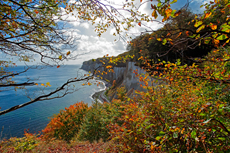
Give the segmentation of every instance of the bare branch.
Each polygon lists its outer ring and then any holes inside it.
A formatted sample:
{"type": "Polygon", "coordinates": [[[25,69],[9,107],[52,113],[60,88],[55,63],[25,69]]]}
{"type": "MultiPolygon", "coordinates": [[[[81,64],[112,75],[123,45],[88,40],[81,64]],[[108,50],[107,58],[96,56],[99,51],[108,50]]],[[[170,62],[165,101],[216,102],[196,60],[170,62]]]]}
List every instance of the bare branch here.
{"type": "Polygon", "coordinates": [[[26,83],[28,82],[24,83],[12,84],[11,83],[9,84],[3,84],[1,85],[0,83],[0,87],[12,87],[15,86],[13,87],[22,86],[31,86],[36,84],[34,82],[30,83],[26,83]]]}
{"type": "Polygon", "coordinates": [[[51,96],[59,92],[60,91],[65,89],[65,87],[71,83],[88,80],[93,78],[94,72],[92,75],[81,79],[70,79],[60,87],[53,91],[49,93],[38,97],[28,102],[18,105],[12,107],[8,109],[1,111],[0,112],[0,116],[2,115],[13,111],[26,106],[30,104],[34,103],[38,101],[50,100],[51,99],[64,97],[66,95],[70,93],[73,93],[71,92],[65,92],[62,96],[50,97],[51,96]]]}

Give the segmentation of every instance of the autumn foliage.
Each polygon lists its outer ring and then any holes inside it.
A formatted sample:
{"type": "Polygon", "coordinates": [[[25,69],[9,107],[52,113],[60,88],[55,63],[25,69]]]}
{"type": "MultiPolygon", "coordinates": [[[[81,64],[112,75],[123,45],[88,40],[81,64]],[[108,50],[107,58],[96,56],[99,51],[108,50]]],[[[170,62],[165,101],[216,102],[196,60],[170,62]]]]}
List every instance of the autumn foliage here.
{"type": "MultiPolygon", "coordinates": [[[[171,9],[170,4],[176,3],[176,0],[165,0],[165,3],[158,1],[158,5],[150,5],[153,10],[152,15],[155,19],[159,15],[163,16],[163,22],[173,17],[172,26],[167,25],[158,31],[154,33],[138,37],[131,41],[129,46],[130,52],[135,54],[134,60],[148,72],[144,75],[134,71],[143,89],[139,91],[136,90],[132,96],[127,95],[125,87],[117,88],[117,99],[113,99],[112,103],[100,103],[96,102],[90,107],[82,102],[72,105],[53,117],[43,132],[42,140],[46,142],[53,139],[64,140],[68,143],[74,141],[105,142],[109,142],[109,148],[105,151],[110,152],[203,152],[211,153],[214,152],[230,152],[230,62],[229,31],[230,27],[229,16],[229,2],[225,0],[217,0],[204,5],[206,10],[202,16],[188,16],[191,21],[180,23],[179,14],[186,15],[190,13],[182,10],[176,11],[171,9]],[[194,57],[189,61],[183,57],[177,58],[176,54],[182,54],[187,47],[182,40],[186,40],[190,46],[194,44],[200,49],[209,49],[205,56],[194,57]],[[155,55],[160,55],[168,54],[168,56],[159,58],[155,55]],[[175,56],[170,60],[168,59],[169,55],[175,56]],[[178,52],[171,55],[171,51],[178,52]],[[151,50],[154,47],[160,50],[151,50]],[[190,29],[183,29],[184,26],[190,29]]],[[[108,63],[114,63],[124,59],[120,56],[116,58],[107,58],[108,63]]],[[[117,86],[115,80],[113,83],[113,91],[117,86]]],[[[112,70],[112,64],[104,67],[112,70]]],[[[138,26],[142,26],[142,22],[138,22],[138,26]]],[[[37,139],[31,142],[36,144],[37,139]]],[[[100,60],[104,65],[105,63],[101,58],[100,60]]],[[[26,134],[26,138],[32,135],[26,134]]],[[[187,56],[192,55],[188,53],[187,56]]]]}
{"type": "Polygon", "coordinates": [[[224,152],[229,151],[230,122],[229,105],[229,91],[230,87],[229,82],[230,73],[229,64],[229,60],[230,56],[227,50],[215,50],[206,58],[214,60],[204,62],[199,65],[194,64],[190,66],[186,65],[182,65],[179,61],[177,63],[163,62],[158,65],[164,65],[163,71],[159,76],[158,80],[153,81],[163,80],[158,86],[150,86],[148,77],[138,76],[144,83],[144,91],[135,91],[139,95],[135,98],[124,98],[124,104],[121,106],[124,110],[120,119],[123,123],[122,126],[118,126],[115,122],[111,127],[111,134],[112,138],[117,144],[116,146],[121,150],[127,152],[141,152],[145,151],[150,152],[177,152],[181,151],[212,152],[224,152]]]}
{"type": "Polygon", "coordinates": [[[44,134],[43,138],[46,139],[50,139],[54,138],[58,139],[65,140],[68,142],[74,137],[75,137],[78,132],[80,129],[81,125],[83,122],[84,117],[89,109],[87,105],[82,102],[80,102],[70,106],[69,108],[65,108],[65,110],[61,110],[59,114],[55,115],[54,116],[51,120],[50,122],[44,130],[42,131],[44,134]]]}

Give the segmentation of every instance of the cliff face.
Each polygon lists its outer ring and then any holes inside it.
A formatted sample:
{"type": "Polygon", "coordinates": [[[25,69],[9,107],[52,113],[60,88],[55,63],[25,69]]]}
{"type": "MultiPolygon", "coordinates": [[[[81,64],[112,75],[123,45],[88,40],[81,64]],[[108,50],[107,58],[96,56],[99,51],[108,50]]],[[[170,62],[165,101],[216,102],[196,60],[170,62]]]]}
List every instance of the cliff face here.
{"type": "MultiPolygon", "coordinates": [[[[138,74],[144,74],[144,76],[147,72],[141,68],[137,66],[136,66],[134,62],[127,62],[125,65],[121,66],[114,66],[113,71],[114,69],[114,73],[110,72],[106,74],[103,75],[103,77],[106,81],[110,81],[111,85],[114,79],[115,80],[116,80],[117,87],[124,86],[126,87],[126,91],[130,94],[132,94],[134,90],[140,90],[140,91],[144,90],[144,89],[140,87],[140,83],[138,79],[133,72],[134,70],[137,71],[138,74]]],[[[97,68],[102,65],[99,63],[90,63],[84,62],[81,68],[87,71],[92,71],[96,68],[97,68]]],[[[104,69],[105,68],[101,67],[97,70],[104,71],[104,69]]],[[[116,94],[115,94],[109,99],[116,98],[116,94]]]]}
{"type": "MultiPolygon", "coordinates": [[[[126,67],[124,63],[123,65],[117,66],[116,66],[113,68],[114,72],[115,73],[111,72],[107,72],[107,74],[99,75],[101,74],[96,74],[96,76],[98,75],[103,77],[103,79],[110,82],[111,84],[113,81],[114,80],[119,81],[123,80],[124,75],[123,75],[126,69],[126,67]]],[[[95,62],[91,63],[87,62],[83,62],[83,64],[81,68],[82,69],[87,71],[91,71],[91,72],[95,70],[96,69],[102,72],[102,71],[106,71],[104,67],[99,67],[103,65],[100,63],[95,62]]]]}

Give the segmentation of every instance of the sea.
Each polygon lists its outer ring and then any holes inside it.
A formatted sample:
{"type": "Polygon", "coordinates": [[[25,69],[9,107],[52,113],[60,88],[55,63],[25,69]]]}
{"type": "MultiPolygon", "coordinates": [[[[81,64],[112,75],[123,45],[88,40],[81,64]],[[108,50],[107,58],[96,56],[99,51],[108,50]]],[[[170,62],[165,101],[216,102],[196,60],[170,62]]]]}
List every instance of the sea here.
{"type": "MultiPolygon", "coordinates": [[[[82,84],[87,84],[86,81],[77,82],[72,84],[70,88],[74,86],[74,88],[76,91],[61,98],[57,98],[50,100],[38,101],[34,103],[19,109],[0,116],[0,140],[4,139],[8,139],[11,137],[23,137],[25,129],[31,133],[40,133],[41,130],[44,129],[49,122],[51,117],[55,114],[57,114],[62,110],[71,105],[82,101],[86,103],[90,106],[93,102],[92,95],[96,92],[105,89],[104,83],[97,84],[98,80],[89,80],[93,85],[87,85],[83,86],[82,84]]],[[[14,90],[7,89],[0,91],[0,105],[2,111],[16,105],[22,104],[31,100],[29,98],[33,98],[39,95],[46,94],[54,90],[59,87],[69,79],[72,78],[80,78],[89,73],[81,69],[80,70],[81,65],[63,65],[58,68],[56,67],[49,67],[43,68],[41,67],[30,69],[27,72],[15,77],[15,81],[21,83],[29,79],[34,82],[38,83],[38,86],[30,86],[25,89],[20,89],[14,90]],[[46,85],[47,81],[51,86],[45,87],[40,85],[42,84],[46,85]]],[[[18,66],[10,69],[11,71],[15,71],[20,72],[26,68],[22,66],[18,66]]]]}

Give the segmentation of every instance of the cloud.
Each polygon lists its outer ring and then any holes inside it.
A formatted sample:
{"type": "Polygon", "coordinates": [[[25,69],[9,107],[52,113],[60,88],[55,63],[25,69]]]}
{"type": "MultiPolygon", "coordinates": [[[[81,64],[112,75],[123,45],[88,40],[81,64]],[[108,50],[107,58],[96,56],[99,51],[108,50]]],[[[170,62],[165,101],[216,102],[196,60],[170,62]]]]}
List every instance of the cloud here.
{"type": "MultiPolygon", "coordinates": [[[[66,35],[71,36],[77,38],[73,42],[75,47],[70,50],[72,55],[78,55],[76,60],[65,61],[67,62],[64,64],[80,64],[84,61],[89,59],[101,57],[107,54],[111,56],[115,56],[126,51],[127,41],[131,41],[130,36],[133,38],[137,36],[142,32],[148,30],[156,30],[165,25],[161,23],[162,17],[159,15],[158,19],[152,22],[147,22],[141,21],[141,26],[139,26],[137,22],[130,23],[135,26],[122,34],[121,32],[121,36],[124,36],[125,39],[123,40],[118,36],[113,36],[113,33],[116,31],[112,25],[105,33],[103,33],[100,38],[95,31],[95,25],[92,25],[92,23],[87,21],[83,21],[73,16],[77,14],[76,9],[72,12],[73,14],[66,15],[64,8],[61,8],[61,13],[65,19],[69,21],[66,23],[59,22],[65,26],[67,32],[66,35]],[[125,37],[125,34],[128,34],[129,37],[125,37]]],[[[144,3],[140,6],[138,10],[151,16],[153,10],[151,8],[151,4],[158,4],[155,2],[144,3]]],[[[121,8],[122,4],[126,2],[125,0],[103,0],[99,2],[107,5],[111,5],[116,8],[121,8]]],[[[178,3],[173,4],[172,6],[174,9],[184,6],[186,0],[178,0],[178,3]]],[[[121,14],[126,17],[130,16],[130,12],[126,11],[120,11],[121,14]]],[[[191,3],[193,7],[201,1],[195,0],[191,3]]],[[[134,3],[138,5],[140,4],[140,0],[135,0],[134,3]]],[[[59,46],[64,50],[70,49],[64,46],[59,46]]],[[[76,0],[70,0],[69,3],[75,3],[76,0]]],[[[127,0],[129,3],[132,0],[127,0]]],[[[203,3],[206,1],[202,1],[203,3]]]]}

